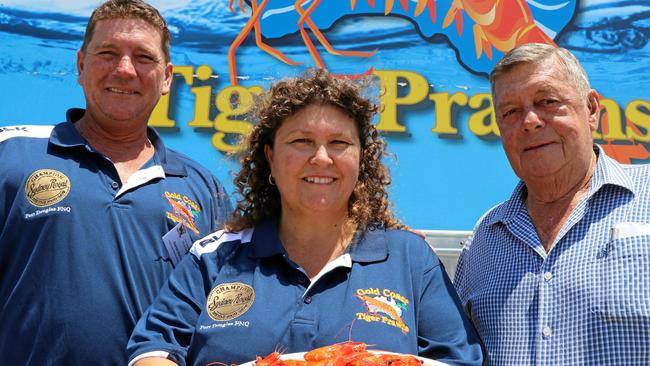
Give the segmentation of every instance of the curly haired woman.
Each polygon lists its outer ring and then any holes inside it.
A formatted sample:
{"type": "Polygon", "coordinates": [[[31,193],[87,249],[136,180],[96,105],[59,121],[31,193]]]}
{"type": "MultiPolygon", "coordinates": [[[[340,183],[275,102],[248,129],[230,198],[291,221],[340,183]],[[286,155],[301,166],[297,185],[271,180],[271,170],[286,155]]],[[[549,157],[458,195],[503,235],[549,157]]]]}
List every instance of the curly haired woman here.
{"type": "Polygon", "coordinates": [[[286,353],[300,352],[347,340],[364,342],[377,349],[418,355],[457,365],[481,365],[482,353],[476,334],[464,315],[453,288],[438,258],[422,238],[408,231],[391,213],[386,189],[391,180],[381,160],[386,148],[371,121],[377,107],[363,96],[358,86],[351,80],[333,77],[324,71],[315,71],[306,76],[277,82],[264,96],[258,110],[258,123],[248,137],[241,170],[234,181],[241,197],[233,216],[224,229],[197,242],[163,288],[158,298],[139,322],[129,344],[131,365],[205,365],[211,363],[238,364],[280,349],[286,353]]]}

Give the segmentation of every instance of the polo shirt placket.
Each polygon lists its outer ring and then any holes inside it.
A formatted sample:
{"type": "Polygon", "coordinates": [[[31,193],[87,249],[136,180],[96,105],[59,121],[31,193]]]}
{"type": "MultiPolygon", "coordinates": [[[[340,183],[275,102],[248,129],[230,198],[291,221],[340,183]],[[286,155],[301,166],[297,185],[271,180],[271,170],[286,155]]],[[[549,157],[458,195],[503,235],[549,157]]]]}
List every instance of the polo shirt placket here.
{"type": "Polygon", "coordinates": [[[520,181],[510,199],[485,214],[477,224],[471,241],[460,256],[455,285],[462,301],[480,333],[487,349],[489,365],[531,364],[537,365],[614,363],[646,364],[650,357],[650,327],[650,235],[641,231],[621,240],[612,238],[613,229],[622,224],[648,225],[650,221],[650,194],[647,188],[650,178],[649,166],[628,166],[619,164],[605,155],[600,147],[594,146],[599,158],[589,191],[572,212],[548,254],[543,249],[525,206],[525,185],[520,181]],[[494,263],[499,263],[501,270],[494,271],[494,263]]]}
{"type": "Polygon", "coordinates": [[[218,228],[231,210],[224,189],[208,171],[189,159],[165,147],[153,129],[148,129],[148,135],[156,149],[155,156],[124,185],[120,185],[117,171],[108,159],[88,145],[73,125],[83,114],[84,110],[72,109],[67,112],[67,121],[54,126],[20,126],[0,129],[0,154],[5,160],[0,167],[0,206],[6,209],[0,213],[0,300],[3,306],[0,316],[2,326],[13,331],[0,334],[0,356],[5,364],[124,364],[126,360],[123,350],[136,321],[152,301],[174,266],[161,238],[179,222],[168,195],[179,195],[173,202],[194,204],[196,209],[187,213],[193,230],[188,230],[191,239],[195,240],[218,228]],[[37,190],[47,188],[50,183],[51,194],[38,194],[37,190]]]}
{"type": "Polygon", "coordinates": [[[130,365],[140,358],[156,355],[168,358],[182,365],[200,365],[212,362],[241,363],[278,351],[285,353],[301,352],[347,340],[365,342],[375,348],[434,357],[443,350],[458,351],[453,357],[466,359],[467,364],[480,363],[480,348],[476,343],[459,348],[472,326],[462,319],[460,306],[439,260],[424,241],[412,233],[395,230],[369,230],[358,236],[347,252],[331,262],[310,283],[303,271],[289,259],[279,239],[275,221],[265,221],[257,226],[234,233],[218,232],[194,244],[191,253],[171,276],[157,300],[138,323],[129,343],[130,365]],[[221,296],[227,289],[234,289],[229,295],[221,296]]]}

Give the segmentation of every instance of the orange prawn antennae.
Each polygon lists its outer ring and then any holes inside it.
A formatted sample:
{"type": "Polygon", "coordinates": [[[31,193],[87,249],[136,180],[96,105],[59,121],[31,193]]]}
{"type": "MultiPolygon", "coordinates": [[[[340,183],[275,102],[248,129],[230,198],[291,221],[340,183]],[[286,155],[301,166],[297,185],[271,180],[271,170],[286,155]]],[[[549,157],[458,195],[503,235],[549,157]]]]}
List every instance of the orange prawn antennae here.
{"type": "Polygon", "coordinates": [[[306,0],[296,0],[294,7],[300,15],[298,26],[300,33],[307,48],[318,68],[325,69],[325,66],[316,48],[304,28],[303,23],[307,23],[308,27],[314,34],[323,47],[331,54],[343,56],[366,57],[371,57],[376,53],[377,49],[369,52],[359,51],[346,51],[334,49],[332,46],[316,25],[310,18],[311,15],[320,4],[322,0],[315,0],[306,10],[302,9],[302,5],[306,0]]]}
{"type": "MultiPolygon", "coordinates": [[[[254,30],[256,43],[263,50],[287,64],[292,65],[296,65],[301,64],[293,61],[276,49],[264,43],[262,39],[259,20],[262,13],[268,2],[268,0],[262,0],[258,7],[257,0],[251,0],[252,9],[251,16],[241,31],[232,43],[228,51],[228,60],[231,85],[237,85],[237,69],[235,57],[235,51],[240,46],[251,31],[254,30]]],[[[240,6],[243,6],[243,0],[240,0],[240,6]]],[[[231,4],[235,0],[230,0],[231,4]]]]}

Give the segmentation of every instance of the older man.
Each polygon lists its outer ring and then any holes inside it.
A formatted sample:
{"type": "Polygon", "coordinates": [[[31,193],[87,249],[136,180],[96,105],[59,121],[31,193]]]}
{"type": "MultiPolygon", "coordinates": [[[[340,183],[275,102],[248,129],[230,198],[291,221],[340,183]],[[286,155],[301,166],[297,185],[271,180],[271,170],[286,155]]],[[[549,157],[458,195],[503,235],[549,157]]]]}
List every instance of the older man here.
{"type": "Polygon", "coordinates": [[[137,320],[154,298],[170,272],[192,241],[218,229],[231,208],[221,184],[205,169],[186,157],[166,148],[154,130],[147,127],[147,121],[160,96],[169,92],[172,76],[169,47],[170,35],[164,20],[157,10],[139,0],[111,0],[98,7],[91,16],[81,50],[77,54],[78,80],[85,94],[86,109],[70,109],[66,121],[55,126],[26,126],[4,127],[0,130],[0,307],[0,365],[124,365],[126,343],[137,320]]]}
{"type": "Polygon", "coordinates": [[[466,311],[474,323],[486,347],[489,365],[650,365],[650,168],[646,165],[621,165],[607,156],[592,140],[599,121],[599,96],[590,86],[586,75],[576,59],[565,49],[539,44],[527,44],[510,51],[497,65],[491,75],[495,111],[504,149],[514,171],[521,180],[510,199],[487,212],[477,224],[471,243],[463,250],[454,281],[466,311]]]}

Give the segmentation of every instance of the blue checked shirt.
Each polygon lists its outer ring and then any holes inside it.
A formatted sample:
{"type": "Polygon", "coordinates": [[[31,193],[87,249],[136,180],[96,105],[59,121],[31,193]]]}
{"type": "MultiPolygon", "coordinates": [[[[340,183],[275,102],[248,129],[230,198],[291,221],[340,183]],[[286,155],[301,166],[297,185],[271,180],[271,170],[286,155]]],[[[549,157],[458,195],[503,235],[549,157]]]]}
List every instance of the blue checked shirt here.
{"type": "Polygon", "coordinates": [[[525,206],[526,186],[520,182],[510,199],[492,209],[479,220],[470,243],[464,249],[457,268],[455,284],[465,310],[475,325],[486,347],[488,365],[650,365],[650,165],[622,165],[606,156],[599,147],[594,147],[599,157],[589,192],[574,209],[559,233],[549,254],[544,250],[525,206]]]}

